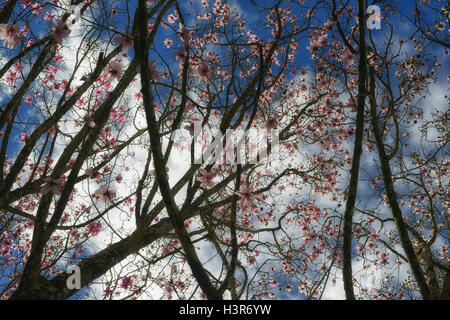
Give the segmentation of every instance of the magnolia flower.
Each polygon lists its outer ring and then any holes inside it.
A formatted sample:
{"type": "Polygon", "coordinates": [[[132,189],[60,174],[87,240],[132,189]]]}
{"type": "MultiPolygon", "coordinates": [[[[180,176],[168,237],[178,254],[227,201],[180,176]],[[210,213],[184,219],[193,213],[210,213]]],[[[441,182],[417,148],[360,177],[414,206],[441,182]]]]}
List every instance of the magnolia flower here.
{"type": "Polygon", "coordinates": [[[25,103],[29,105],[31,105],[33,101],[33,98],[31,96],[27,96],[24,100],[25,103]]]}
{"type": "Polygon", "coordinates": [[[213,172],[210,173],[204,169],[200,168],[199,171],[202,175],[202,176],[197,177],[196,180],[200,182],[202,187],[205,188],[212,187],[214,184],[213,180],[216,174],[213,172]]]}
{"type": "Polygon", "coordinates": [[[85,174],[91,179],[94,179],[99,173],[96,171],[92,169],[89,168],[85,170],[85,174]]]}
{"type": "Polygon", "coordinates": [[[208,65],[203,62],[197,66],[196,75],[196,76],[200,78],[201,81],[207,81],[213,75],[212,71],[208,65]]]}
{"type": "Polygon", "coordinates": [[[97,221],[98,222],[93,222],[88,225],[88,234],[92,234],[92,236],[97,236],[100,231],[102,227],[101,222],[97,221]]]}
{"type": "Polygon", "coordinates": [[[382,252],[381,255],[381,263],[385,265],[389,263],[389,253],[385,252],[382,252]]]}
{"type": "Polygon", "coordinates": [[[121,183],[123,179],[123,177],[120,173],[116,176],[115,180],[119,183],[121,183]]]}
{"type": "Polygon", "coordinates": [[[20,33],[18,29],[18,25],[17,24],[11,25],[13,26],[6,24],[0,24],[0,40],[4,40],[4,45],[10,49],[11,49],[16,45],[19,43],[20,37],[20,33]]]}
{"type": "Polygon", "coordinates": [[[47,177],[43,180],[45,181],[45,185],[41,188],[41,194],[44,195],[48,194],[50,192],[57,194],[61,194],[61,189],[64,183],[64,179],[60,178],[61,179],[54,179],[51,177],[47,177]]]}
{"type": "Polygon", "coordinates": [[[116,37],[114,40],[115,43],[122,46],[122,54],[124,54],[125,55],[133,45],[133,39],[126,35],[123,35],[116,37]]]}
{"type": "Polygon", "coordinates": [[[236,195],[240,196],[241,200],[240,203],[240,207],[242,211],[244,211],[251,208],[252,206],[252,200],[254,199],[258,199],[258,196],[254,194],[254,192],[253,185],[248,186],[244,185],[239,192],[235,192],[236,195]]]}
{"type": "Polygon", "coordinates": [[[106,297],[108,297],[114,292],[110,289],[109,285],[104,291],[106,297]]]}
{"type": "Polygon", "coordinates": [[[60,44],[62,44],[64,38],[70,34],[71,32],[71,31],[65,23],[60,22],[57,26],[53,28],[53,34],[55,38],[56,41],[60,44]]]}
{"type": "Polygon", "coordinates": [[[119,61],[111,61],[108,65],[106,72],[106,75],[104,79],[105,82],[111,82],[116,79],[118,79],[122,76],[123,72],[123,66],[121,62],[119,61]]]}
{"type": "Polygon", "coordinates": [[[248,264],[252,264],[256,263],[256,259],[255,256],[247,256],[247,262],[248,264]]]}
{"type": "Polygon", "coordinates": [[[97,198],[99,202],[104,202],[109,205],[111,205],[111,200],[116,197],[116,190],[114,186],[106,187],[108,186],[102,185],[96,192],[95,190],[95,195],[97,198]]]}
{"type": "Polygon", "coordinates": [[[122,279],[121,286],[122,288],[127,289],[131,287],[132,287],[133,279],[131,277],[127,276],[126,276],[122,279]]]}
{"type": "Polygon", "coordinates": [[[278,114],[275,114],[273,117],[268,120],[265,124],[266,129],[268,129],[268,130],[276,128],[278,126],[280,117],[278,114]]]}
{"type": "Polygon", "coordinates": [[[21,133],[20,138],[20,139],[22,142],[26,142],[28,138],[28,135],[24,133],[21,133]]]}

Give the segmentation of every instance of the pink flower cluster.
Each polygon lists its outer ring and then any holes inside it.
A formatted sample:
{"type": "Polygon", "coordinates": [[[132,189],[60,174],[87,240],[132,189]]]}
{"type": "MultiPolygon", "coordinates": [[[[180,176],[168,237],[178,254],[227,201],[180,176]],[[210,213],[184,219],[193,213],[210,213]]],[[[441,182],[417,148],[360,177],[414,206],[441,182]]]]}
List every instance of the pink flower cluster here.
{"type": "Polygon", "coordinates": [[[61,194],[63,186],[64,186],[65,180],[64,178],[54,179],[51,177],[47,177],[43,180],[45,181],[45,185],[41,188],[41,194],[44,195],[49,194],[47,193],[51,192],[55,194],[61,194]]]}
{"type": "Polygon", "coordinates": [[[0,40],[4,40],[4,45],[10,49],[11,49],[16,45],[19,43],[21,35],[18,29],[18,25],[16,24],[12,25],[4,24],[0,24],[0,40]]]}
{"type": "Polygon", "coordinates": [[[199,172],[203,175],[196,178],[196,180],[200,182],[202,187],[205,188],[209,188],[215,185],[213,181],[216,174],[215,172],[209,172],[204,169],[199,169],[199,172]]]}
{"type": "Polygon", "coordinates": [[[93,222],[88,225],[88,229],[87,233],[88,235],[97,236],[100,231],[102,227],[102,225],[100,221],[95,221],[97,222],[93,222]]]}
{"type": "Polygon", "coordinates": [[[109,205],[113,204],[112,203],[112,199],[116,197],[116,190],[114,186],[110,186],[108,187],[104,185],[102,185],[95,193],[94,195],[97,199],[100,202],[104,202],[109,205]]]}

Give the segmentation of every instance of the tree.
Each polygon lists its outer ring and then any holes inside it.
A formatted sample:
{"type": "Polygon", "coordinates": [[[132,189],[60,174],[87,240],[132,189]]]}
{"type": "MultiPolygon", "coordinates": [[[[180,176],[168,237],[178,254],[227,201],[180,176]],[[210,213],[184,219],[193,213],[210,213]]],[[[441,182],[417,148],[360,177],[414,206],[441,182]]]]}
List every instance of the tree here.
{"type": "MultiPolygon", "coordinates": [[[[234,5],[225,1],[140,0],[136,1],[9,1],[0,10],[0,123],[2,170],[0,177],[0,295],[6,299],[62,299],[91,296],[100,299],[227,299],[274,298],[295,292],[297,298],[320,299],[343,277],[346,298],[401,298],[448,299],[448,117],[446,111],[425,112],[428,90],[441,74],[431,71],[438,58],[421,51],[413,55],[404,49],[409,41],[396,42],[389,14],[403,10],[383,3],[383,31],[361,29],[369,17],[366,1],[355,1],[356,12],[349,3],[318,1],[251,1],[234,5]],[[407,284],[395,285],[404,279],[393,276],[371,288],[362,277],[377,268],[379,274],[392,274],[391,267],[413,276],[407,284]],[[68,285],[74,265],[79,269],[81,289],[68,285]],[[369,195],[362,192],[370,181],[373,188],[369,195]],[[246,10],[258,13],[249,20],[246,10]]],[[[438,30],[415,43],[441,48],[446,47],[438,30]]],[[[423,22],[412,24],[421,33],[423,22]]]]}
{"type": "MultiPolygon", "coordinates": [[[[443,246],[438,252],[434,247],[439,234],[448,241],[448,229],[436,221],[448,221],[445,192],[438,196],[434,192],[432,179],[425,178],[427,169],[423,168],[421,174],[416,174],[415,161],[409,162],[404,159],[409,157],[422,158],[424,163],[435,161],[437,166],[443,168],[448,167],[448,162],[445,158],[448,139],[440,137],[438,141],[430,141],[425,137],[420,138],[421,156],[410,148],[409,138],[413,129],[410,118],[414,118],[413,125],[419,125],[419,119],[423,118],[423,101],[428,93],[424,92],[437,77],[433,66],[441,67],[436,57],[422,53],[423,43],[430,45],[436,43],[445,47],[445,41],[438,40],[441,22],[437,23],[435,31],[425,32],[422,41],[411,37],[417,53],[410,57],[404,50],[405,41],[396,39],[393,26],[389,21],[389,16],[384,17],[386,27],[385,37],[375,37],[374,32],[369,29],[367,38],[361,28],[347,35],[339,17],[345,6],[338,9],[334,0],[333,5],[333,17],[337,27],[337,31],[349,52],[359,55],[358,89],[356,93],[348,87],[348,92],[354,102],[358,97],[358,116],[364,111],[369,118],[369,130],[367,136],[367,150],[371,152],[376,148],[380,167],[378,176],[372,184],[376,188],[378,184],[383,184],[380,191],[390,208],[392,216],[384,220],[379,212],[354,207],[356,193],[354,180],[351,181],[344,220],[344,252],[344,264],[343,269],[345,290],[347,298],[354,299],[351,254],[351,239],[356,230],[351,227],[353,208],[362,214],[356,225],[358,242],[367,242],[370,237],[378,238],[386,222],[395,222],[395,230],[387,232],[389,241],[380,240],[386,249],[409,264],[420,294],[425,299],[448,299],[448,265],[439,263],[442,258],[446,261],[448,246],[443,246]],[[416,198],[419,194],[422,201],[427,198],[427,209],[417,208],[416,198]],[[413,210],[402,210],[405,200],[399,201],[399,197],[406,197],[410,202],[413,210]],[[377,220],[382,223],[380,231],[366,226],[373,224],[377,220]],[[368,96],[368,109],[359,108],[361,101],[365,101],[368,96]],[[399,253],[395,248],[396,244],[400,244],[404,254],[399,253]],[[359,32],[359,41],[355,40],[355,32],[359,32]],[[369,215],[367,222],[363,222],[364,215],[369,215]],[[361,228],[372,233],[361,232],[361,228]],[[428,181],[428,185],[424,185],[424,179],[428,181]],[[424,217],[417,216],[425,212],[424,217]],[[345,258],[347,253],[347,266],[345,258]]],[[[358,1],[359,26],[366,25],[367,18],[361,16],[368,8],[363,1],[358,1]]],[[[355,156],[360,157],[363,138],[355,137],[355,156]]],[[[430,125],[425,122],[419,129],[422,135],[429,135],[430,125]]],[[[383,9],[387,12],[399,13],[399,9],[387,3],[383,9]]],[[[381,264],[388,264],[389,252],[381,253],[381,264]]],[[[392,298],[392,289],[388,289],[381,293],[387,298],[392,298]]],[[[352,177],[359,169],[359,165],[352,165],[352,177]]],[[[365,245],[361,244],[357,247],[361,254],[365,251],[365,245]]],[[[423,32],[420,21],[418,31],[423,32]]],[[[403,297],[403,292],[399,290],[398,296],[403,297]]],[[[367,292],[367,288],[361,288],[362,293],[367,292]]],[[[412,14],[418,11],[417,4],[412,14]]],[[[443,7],[441,13],[449,10],[443,7]]],[[[356,118],[362,129],[362,122],[356,118]]],[[[376,298],[380,293],[373,293],[376,298]]],[[[444,119],[435,120],[439,123],[444,119]]]]}

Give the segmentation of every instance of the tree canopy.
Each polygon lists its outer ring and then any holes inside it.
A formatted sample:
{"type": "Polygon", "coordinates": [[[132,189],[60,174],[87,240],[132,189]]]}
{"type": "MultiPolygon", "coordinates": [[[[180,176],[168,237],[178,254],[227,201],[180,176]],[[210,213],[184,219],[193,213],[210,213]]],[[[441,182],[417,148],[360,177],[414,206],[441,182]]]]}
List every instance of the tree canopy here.
{"type": "Polygon", "coordinates": [[[398,3],[389,1],[235,0],[146,0],[130,1],[99,0],[0,0],[0,175],[0,298],[6,299],[333,299],[450,299],[449,216],[449,119],[448,104],[449,6],[441,2],[420,0],[398,3]],[[69,286],[73,268],[80,273],[80,287],[69,286]]]}

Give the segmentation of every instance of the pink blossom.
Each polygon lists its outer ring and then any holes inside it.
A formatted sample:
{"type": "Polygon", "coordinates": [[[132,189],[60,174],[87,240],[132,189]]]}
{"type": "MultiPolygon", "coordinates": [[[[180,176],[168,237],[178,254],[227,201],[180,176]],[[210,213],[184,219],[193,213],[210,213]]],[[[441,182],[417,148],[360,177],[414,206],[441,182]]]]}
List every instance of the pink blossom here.
{"type": "Polygon", "coordinates": [[[6,82],[10,85],[13,86],[16,80],[16,72],[9,72],[6,78],[6,82]]]}
{"type": "Polygon", "coordinates": [[[29,105],[31,105],[33,100],[34,99],[30,96],[27,96],[24,100],[25,103],[29,105]]]}
{"type": "Polygon", "coordinates": [[[186,285],[183,281],[177,280],[179,281],[175,281],[177,282],[175,283],[177,287],[180,291],[182,291],[186,289],[186,285]]]}
{"type": "Polygon", "coordinates": [[[248,264],[252,264],[256,263],[256,259],[255,256],[247,256],[247,262],[248,264]]]}
{"type": "Polygon", "coordinates": [[[44,20],[51,20],[53,19],[53,15],[51,13],[47,12],[46,11],[44,18],[44,20]]]}
{"type": "Polygon", "coordinates": [[[122,76],[123,72],[123,66],[121,62],[119,61],[111,61],[108,65],[106,72],[106,74],[104,80],[106,82],[111,82],[116,79],[118,79],[122,76]]]}
{"type": "Polygon", "coordinates": [[[51,192],[55,194],[61,194],[61,190],[64,183],[64,179],[60,178],[61,179],[54,179],[51,177],[47,177],[43,180],[45,181],[45,185],[41,188],[41,194],[44,195],[49,194],[47,193],[51,192]]]}
{"type": "Polygon", "coordinates": [[[239,192],[235,192],[235,194],[239,195],[241,199],[240,203],[240,207],[242,211],[253,208],[252,207],[252,200],[254,199],[258,199],[258,196],[254,194],[254,192],[253,185],[248,186],[244,185],[239,192]]]}
{"type": "Polygon", "coordinates": [[[163,41],[166,47],[169,48],[173,45],[173,41],[171,39],[167,38],[163,41]]]}
{"type": "Polygon", "coordinates": [[[191,110],[195,108],[195,105],[191,102],[193,101],[189,101],[186,106],[185,108],[185,112],[189,112],[187,111],[191,110]]]}
{"type": "Polygon", "coordinates": [[[273,287],[275,287],[279,285],[276,279],[272,279],[270,282],[270,285],[273,287]]]}
{"type": "Polygon", "coordinates": [[[210,173],[204,169],[200,168],[199,171],[199,172],[203,175],[196,178],[197,181],[201,182],[201,186],[204,188],[208,188],[214,186],[214,182],[213,181],[216,174],[213,172],[210,173]]]}
{"type": "Polygon", "coordinates": [[[196,75],[201,81],[207,81],[213,75],[212,71],[209,66],[205,63],[202,62],[197,66],[196,75]]]}
{"type": "Polygon", "coordinates": [[[22,70],[24,69],[21,63],[18,63],[14,65],[14,69],[18,72],[24,71],[22,70]]]}
{"type": "Polygon", "coordinates": [[[93,222],[88,225],[88,229],[87,233],[92,235],[93,236],[97,236],[100,231],[102,227],[102,225],[100,221],[95,221],[97,222],[93,222]]]}
{"type": "Polygon", "coordinates": [[[174,15],[173,14],[169,14],[168,17],[168,22],[171,24],[175,23],[175,22],[178,18],[174,15]]]}
{"type": "Polygon", "coordinates": [[[24,9],[25,9],[32,4],[32,1],[30,0],[22,0],[22,5],[24,9]]]}
{"type": "Polygon", "coordinates": [[[4,40],[4,44],[7,48],[11,49],[16,45],[19,43],[20,37],[20,33],[18,29],[18,25],[16,24],[15,24],[11,26],[7,24],[0,24],[0,40],[4,40]]]}
{"type": "Polygon", "coordinates": [[[68,36],[71,32],[71,31],[65,23],[60,22],[57,26],[53,28],[53,34],[57,43],[62,44],[64,38],[68,36]]]}
{"type": "Polygon", "coordinates": [[[382,259],[381,263],[385,265],[388,264],[389,255],[390,254],[386,252],[382,252],[381,255],[381,261],[382,259]]]}
{"type": "Polygon", "coordinates": [[[89,168],[85,170],[85,174],[91,179],[94,179],[98,182],[96,183],[100,183],[103,179],[102,175],[99,172],[89,168]]]}
{"type": "Polygon", "coordinates": [[[42,6],[40,4],[36,3],[34,4],[32,4],[32,13],[36,15],[38,15],[42,9],[42,6]]]}
{"type": "Polygon", "coordinates": [[[108,297],[114,292],[110,289],[109,285],[104,291],[106,297],[108,297]]]}
{"type": "Polygon", "coordinates": [[[132,287],[133,280],[130,276],[126,276],[122,279],[121,286],[122,288],[127,289],[131,287],[132,287]]]}
{"type": "Polygon", "coordinates": [[[316,40],[311,40],[310,42],[310,46],[308,47],[307,48],[313,56],[317,53],[320,47],[320,46],[319,42],[315,41],[316,40]]]}
{"type": "Polygon", "coordinates": [[[28,135],[24,133],[21,133],[20,138],[20,139],[22,142],[26,142],[27,138],[28,140],[28,135]]]}
{"type": "Polygon", "coordinates": [[[276,114],[268,120],[267,121],[265,124],[265,128],[269,130],[271,129],[275,129],[278,126],[280,117],[278,114],[276,114]]]}
{"type": "Polygon", "coordinates": [[[369,152],[373,152],[374,151],[374,147],[373,144],[366,144],[366,150],[369,152]]]}
{"type": "Polygon", "coordinates": [[[95,195],[98,199],[99,202],[104,202],[109,205],[113,202],[110,201],[116,196],[116,191],[114,186],[106,187],[108,186],[102,185],[95,193],[95,195]]]}
{"type": "Polygon", "coordinates": [[[358,253],[360,253],[360,254],[364,252],[364,247],[361,245],[359,245],[355,248],[357,248],[358,253]]]}

